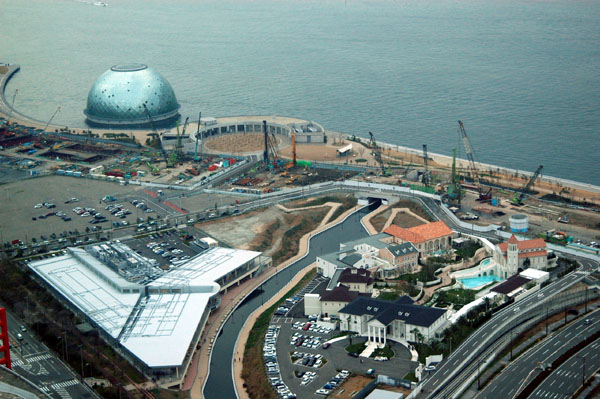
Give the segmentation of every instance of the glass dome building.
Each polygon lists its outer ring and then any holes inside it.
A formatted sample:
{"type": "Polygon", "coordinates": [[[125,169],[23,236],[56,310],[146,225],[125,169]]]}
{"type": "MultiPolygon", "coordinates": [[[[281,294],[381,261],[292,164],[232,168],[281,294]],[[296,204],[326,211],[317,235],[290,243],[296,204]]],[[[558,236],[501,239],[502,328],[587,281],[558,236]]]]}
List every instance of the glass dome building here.
{"type": "Polygon", "coordinates": [[[149,113],[153,123],[160,124],[174,120],[177,116],[180,107],[172,88],[166,79],[153,69],[143,64],[114,65],[96,80],[88,94],[87,106],[84,112],[87,118],[87,123],[92,125],[113,126],[137,126],[150,124],[149,113]]]}

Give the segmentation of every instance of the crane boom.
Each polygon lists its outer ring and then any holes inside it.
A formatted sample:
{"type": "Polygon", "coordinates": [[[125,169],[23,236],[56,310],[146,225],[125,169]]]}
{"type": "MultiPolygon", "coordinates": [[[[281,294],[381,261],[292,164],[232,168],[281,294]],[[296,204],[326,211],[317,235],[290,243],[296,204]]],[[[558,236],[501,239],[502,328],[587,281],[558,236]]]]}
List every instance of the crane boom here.
{"type": "Polygon", "coordinates": [[[186,117],[183,128],[182,129],[181,134],[179,134],[179,129],[177,129],[178,136],[177,134],[176,152],[179,159],[182,157],[182,152],[181,139],[185,134],[186,129],[188,125],[189,119],[189,117],[186,117]]]}
{"type": "Polygon", "coordinates": [[[423,143],[423,151],[424,165],[425,169],[423,177],[423,182],[427,188],[430,186],[430,182],[428,166],[428,156],[427,145],[423,143]]]}
{"type": "Polygon", "coordinates": [[[464,145],[469,164],[470,169],[473,175],[473,179],[478,186],[480,186],[480,181],[479,176],[472,152],[472,148],[464,127],[463,123],[459,120],[458,122],[462,140],[464,145]]]}
{"type": "Polygon", "coordinates": [[[263,124],[264,142],[264,146],[263,159],[266,167],[268,165],[269,159],[269,145],[268,143],[269,139],[267,129],[267,124],[266,120],[263,120],[263,124]]]}
{"type": "Polygon", "coordinates": [[[473,180],[478,188],[479,196],[478,201],[487,201],[491,200],[492,194],[490,188],[484,193],[478,170],[474,158],[472,148],[462,121],[458,120],[461,137],[465,148],[465,150],[469,163],[469,167],[471,171],[473,180]]]}
{"type": "Polygon", "coordinates": [[[199,160],[198,153],[198,145],[200,132],[201,118],[201,112],[199,112],[199,116],[198,121],[197,130],[195,138],[196,138],[195,148],[194,161],[198,161],[199,160]]]}
{"type": "Polygon", "coordinates": [[[297,164],[296,153],[295,132],[295,129],[292,129],[292,146],[293,160],[293,164],[294,168],[297,164]]]}
{"type": "Polygon", "coordinates": [[[44,134],[49,125],[54,118],[56,114],[60,111],[61,107],[59,105],[56,111],[55,111],[44,127],[42,134],[44,134]]]}
{"type": "Polygon", "coordinates": [[[526,185],[525,185],[520,194],[516,195],[513,201],[516,205],[521,205],[523,200],[524,199],[526,194],[529,193],[531,187],[540,174],[542,169],[543,169],[543,165],[540,165],[534,173],[526,185]]]}

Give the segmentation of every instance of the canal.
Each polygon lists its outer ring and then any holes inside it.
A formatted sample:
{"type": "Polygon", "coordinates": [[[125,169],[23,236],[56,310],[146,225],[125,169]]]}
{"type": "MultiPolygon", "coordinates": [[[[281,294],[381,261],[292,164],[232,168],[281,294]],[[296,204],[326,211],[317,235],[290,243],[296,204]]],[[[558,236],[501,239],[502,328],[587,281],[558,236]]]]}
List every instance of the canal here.
{"type": "Polygon", "coordinates": [[[230,318],[226,321],[214,345],[210,366],[210,373],[204,389],[204,398],[209,399],[221,399],[228,398],[235,399],[236,395],[232,378],[232,359],[235,342],[244,322],[254,310],[261,306],[263,302],[274,295],[301,270],[315,261],[316,257],[323,254],[338,251],[340,242],[354,240],[369,235],[360,222],[362,217],[377,208],[380,204],[374,204],[363,208],[349,216],[341,223],[312,237],[307,255],[272,277],[261,285],[263,292],[259,295],[249,295],[232,314],[230,318]]]}

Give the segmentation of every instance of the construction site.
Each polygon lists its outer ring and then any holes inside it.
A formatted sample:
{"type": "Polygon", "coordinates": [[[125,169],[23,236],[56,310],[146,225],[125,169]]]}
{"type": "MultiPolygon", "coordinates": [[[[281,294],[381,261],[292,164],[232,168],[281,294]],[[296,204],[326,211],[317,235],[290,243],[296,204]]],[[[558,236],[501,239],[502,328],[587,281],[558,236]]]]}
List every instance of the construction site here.
{"type": "Polygon", "coordinates": [[[59,128],[51,124],[60,107],[43,126],[11,122],[12,114],[0,119],[0,142],[3,165],[13,169],[26,169],[30,175],[54,174],[114,181],[122,185],[151,183],[164,185],[168,189],[178,188],[191,190],[218,187],[232,192],[258,195],[293,187],[300,187],[320,182],[353,179],[407,186],[414,190],[442,195],[449,208],[461,218],[475,223],[494,223],[509,229],[510,214],[525,213],[532,216],[531,224],[555,226],[541,231],[558,230],[563,226],[597,229],[600,222],[600,193],[568,186],[559,179],[543,177],[543,165],[530,172],[521,172],[478,163],[464,125],[459,120],[457,132],[464,148],[454,149],[452,158],[428,152],[427,145],[418,150],[378,142],[371,131],[366,138],[325,130],[318,124],[293,118],[271,116],[203,118],[191,122],[189,117],[172,128],[159,130],[149,111],[145,109],[150,129],[108,130],[59,128]],[[457,150],[464,151],[464,159],[457,158],[457,150]]]}

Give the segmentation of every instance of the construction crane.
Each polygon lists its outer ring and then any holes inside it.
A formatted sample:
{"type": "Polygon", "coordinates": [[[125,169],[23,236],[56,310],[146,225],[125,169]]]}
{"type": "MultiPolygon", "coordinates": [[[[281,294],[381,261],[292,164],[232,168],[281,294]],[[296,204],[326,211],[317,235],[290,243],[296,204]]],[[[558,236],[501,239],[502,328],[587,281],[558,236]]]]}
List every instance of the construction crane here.
{"type": "Polygon", "coordinates": [[[375,141],[373,133],[369,131],[368,134],[369,132],[370,138],[369,145],[372,146],[376,146],[376,141],[375,141]]]}
{"type": "Polygon", "coordinates": [[[147,115],[151,126],[153,131],[152,135],[154,135],[156,139],[157,139],[160,146],[160,149],[163,155],[163,157],[166,157],[165,151],[162,147],[162,143],[160,139],[160,136],[156,127],[149,111],[144,103],[142,104],[147,115]]]}
{"type": "Polygon", "coordinates": [[[59,105],[56,111],[55,111],[44,127],[44,128],[42,132],[43,135],[46,131],[51,122],[54,118],[57,113],[61,110],[61,107],[59,105]]]}
{"type": "Polygon", "coordinates": [[[269,140],[267,128],[267,124],[266,120],[263,120],[264,143],[264,146],[263,159],[266,167],[268,165],[269,159],[269,146],[268,142],[269,140]]]}
{"type": "Polygon", "coordinates": [[[152,176],[153,175],[160,175],[160,172],[158,168],[150,163],[149,161],[146,161],[147,166],[150,168],[152,176]]]}
{"type": "Polygon", "coordinates": [[[422,178],[422,182],[424,183],[426,187],[429,187],[431,183],[430,178],[428,166],[428,156],[427,145],[423,143],[423,148],[424,168],[425,168],[424,173],[422,178]]]}
{"type": "Polygon", "coordinates": [[[374,148],[372,154],[376,162],[380,165],[381,169],[382,175],[386,175],[386,172],[384,163],[381,152],[381,148],[377,146],[373,133],[369,131],[370,139],[369,145],[374,148]]]}
{"type": "Polygon", "coordinates": [[[201,120],[201,112],[199,112],[198,124],[197,126],[196,141],[195,148],[194,161],[197,162],[201,159],[198,156],[198,145],[200,132],[201,120]]]}
{"type": "Polygon", "coordinates": [[[478,201],[483,202],[487,202],[491,200],[492,196],[492,191],[490,187],[485,193],[484,191],[474,159],[471,145],[466,133],[463,123],[459,119],[459,129],[469,163],[469,167],[471,171],[472,177],[477,187],[479,195],[478,201]]]}
{"type": "Polygon", "coordinates": [[[9,130],[9,126],[12,114],[17,93],[18,93],[18,89],[15,89],[12,100],[12,103],[6,124],[4,129],[4,133],[7,134],[8,134],[9,130]]]}
{"type": "Polygon", "coordinates": [[[272,160],[274,168],[279,166],[279,158],[277,152],[277,140],[273,132],[269,137],[269,147],[273,161],[272,160]]]}
{"type": "Polygon", "coordinates": [[[457,200],[459,207],[461,202],[461,187],[457,176],[456,169],[456,150],[454,147],[453,151],[452,174],[451,189],[448,190],[449,197],[453,200],[457,200]]]}
{"type": "Polygon", "coordinates": [[[515,195],[512,200],[513,205],[515,205],[519,206],[523,205],[523,202],[522,202],[525,197],[527,193],[529,193],[530,189],[535,181],[537,179],[543,168],[543,165],[540,165],[534,173],[528,182],[521,191],[519,194],[519,192],[515,193],[515,195]]]}
{"type": "Polygon", "coordinates": [[[292,151],[293,159],[292,163],[293,167],[296,167],[297,163],[296,155],[296,151],[295,134],[295,129],[292,129],[292,151]]]}
{"type": "Polygon", "coordinates": [[[181,159],[183,156],[183,154],[181,142],[182,136],[184,136],[189,121],[189,117],[186,117],[181,133],[181,135],[179,131],[179,126],[177,126],[177,140],[175,150],[178,159],[181,159]]]}

